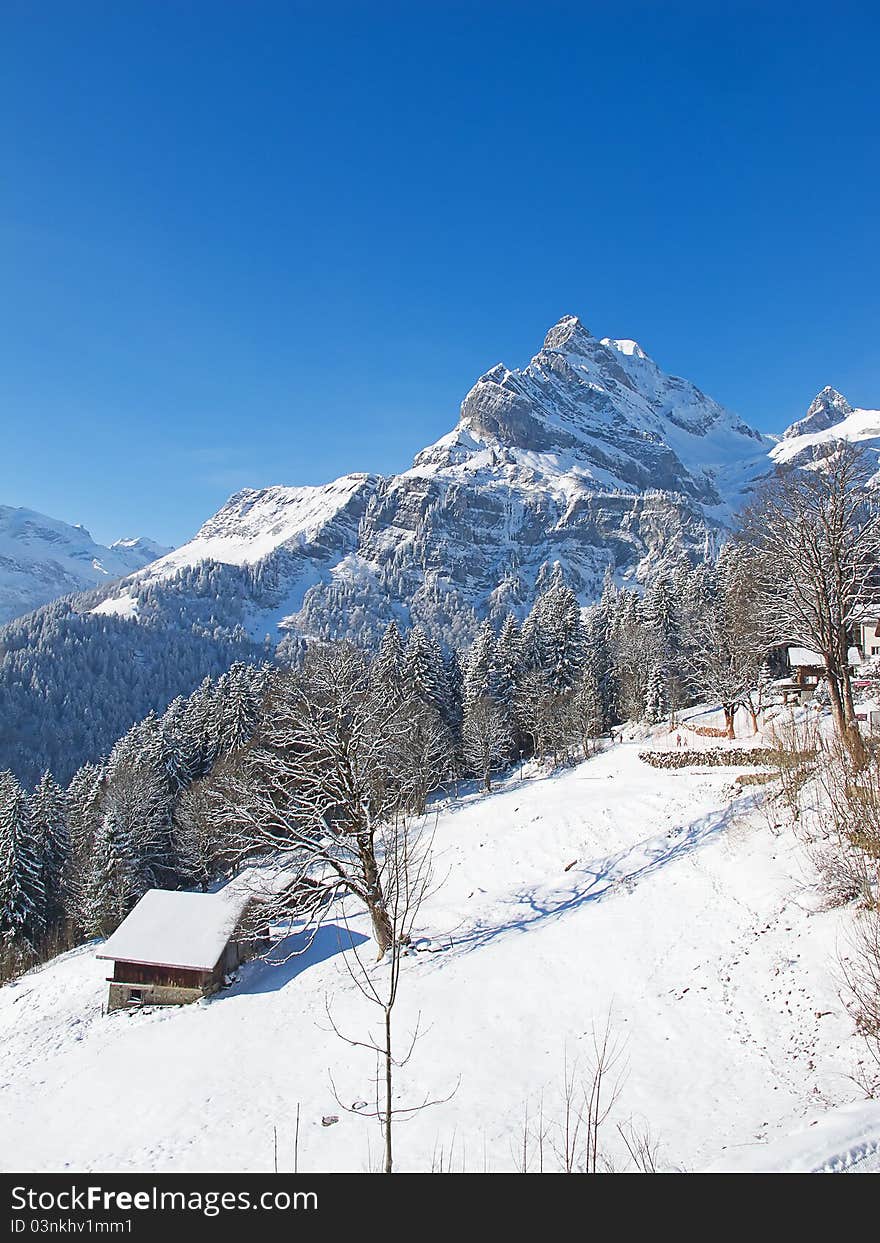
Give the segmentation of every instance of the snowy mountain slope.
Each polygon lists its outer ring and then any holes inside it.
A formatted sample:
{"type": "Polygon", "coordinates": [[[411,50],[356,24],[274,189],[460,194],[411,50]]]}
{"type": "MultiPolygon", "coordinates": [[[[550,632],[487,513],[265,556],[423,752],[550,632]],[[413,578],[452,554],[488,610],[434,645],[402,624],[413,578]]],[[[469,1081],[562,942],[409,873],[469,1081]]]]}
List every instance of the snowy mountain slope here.
{"type": "Polygon", "coordinates": [[[377,487],[377,478],[367,474],[352,474],[320,487],[276,487],[240,490],[200,529],[194,538],[108,593],[94,612],[137,618],[145,597],[156,612],[155,588],[171,593],[173,607],[193,589],[193,572],[208,564],[242,570],[241,576],[227,575],[226,581],[238,588],[245,601],[244,612],[235,619],[244,623],[254,639],[275,631],[284,618],[300,609],[306,591],[323,576],[330,576],[337,564],[356,549],[360,522],[377,487]]]}
{"type": "Polygon", "coordinates": [[[738,502],[739,488],[764,469],[771,443],[685,380],[665,375],[634,341],[597,340],[575,316],[565,316],[548,332],[542,349],[523,371],[512,371],[500,364],[481,377],[465,398],[457,431],[416,456],[415,471],[458,467],[457,474],[478,472],[499,461],[544,473],[569,496],[585,489],[636,491],[654,490],[680,493],[710,507],[738,502]]]}
{"type": "MultiPolygon", "coordinates": [[[[848,1077],[858,1052],[834,986],[833,959],[849,913],[817,911],[810,860],[786,829],[777,836],[732,783],[736,771],[651,769],[637,758],[638,744],[619,744],[575,768],[548,777],[512,775],[495,795],[467,792],[438,808],[433,858],[440,886],[422,910],[419,930],[428,949],[406,958],[396,1021],[403,1034],[421,1013],[423,1036],[397,1082],[401,1102],[453,1095],[397,1128],[397,1162],[401,1170],[443,1166],[472,1171],[517,1169],[525,1113],[548,1126],[561,1117],[563,1067],[589,1062],[593,1027],[610,1021],[625,1045],[626,1074],[614,1118],[651,1126],[664,1168],[700,1169],[756,1144],[765,1149],[803,1130],[803,1156],[817,1148],[812,1122],[858,1096],[848,1077]]],[[[296,1107],[300,1106],[299,1171],[360,1170],[374,1166],[380,1146],[375,1122],[339,1107],[329,1077],[345,1105],[374,1099],[374,1059],[343,1044],[329,1028],[326,1001],[340,1029],[361,1038],[376,1016],[354,987],[339,957],[342,946],[365,933],[365,921],[353,911],[348,927],[334,911],[310,951],[276,966],[252,962],[228,991],[184,1009],[102,1015],[106,969],[88,945],[0,990],[0,1089],[8,1125],[0,1133],[0,1166],[8,1170],[270,1171],[277,1126],[280,1169],[292,1169],[296,1107]]],[[[837,1129],[822,1158],[831,1169],[857,1129],[866,1155],[874,1132],[863,1116],[856,1127],[837,1129]]],[[[621,1166],[626,1160],[613,1127],[608,1127],[608,1154],[621,1166]]],[[[545,1168],[556,1168],[548,1139],[545,1168]]]]}
{"type": "Polygon", "coordinates": [[[822,390],[810,405],[805,418],[791,425],[770,453],[773,461],[780,465],[805,465],[824,457],[836,441],[843,440],[880,452],[880,410],[854,409],[839,392],[829,386],[822,390]]]}
{"type": "Polygon", "coordinates": [[[373,641],[390,617],[417,619],[449,642],[482,615],[524,610],[542,577],[557,560],[585,603],[597,595],[609,565],[621,578],[644,580],[662,560],[680,554],[705,556],[756,478],[768,470],[772,440],[757,433],[686,380],[666,375],[635,342],[596,338],[572,315],[552,327],[539,352],[522,371],[498,365],[481,377],[464,399],[456,429],[416,455],[412,468],[390,478],[351,475],[323,488],[274,488],[239,493],[184,546],[107,596],[100,609],[134,617],[145,606],[174,608],[191,588],[191,573],[201,563],[259,569],[235,580],[247,603],[247,627],[253,638],[285,633],[373,641]],[[157,585],[173,583],[175,600],[153,590],[157,585]]]}
{"type": "Polygon", "coordinates": [[[95,543],[85,528],[69,524],[28,509],[0,505],[0,623],[22,615],[60,596],[89,589],[103,583],[129,575],[169,550],[143,538],[120,540],[108,547],[95,543]]]}
{"type": "Polygon", "coordinates": [[[234,495],[219,512],[206,522],[191,542],[170,553],[150,569],[148,578],[161,578],[184,566],[193,566],[205,560],[213,560],[232,565],[256,564],[281,547],[303,549],[313,556],[319,555],[322,545],[330,552],[339,551],[332,537],[332,526],[351,513],[357,518],[376,483],[372,476],[355,474],[321,487],[273,487],[260,490],[246,489],[234,495]]]}
{"type": "MultiPolygon", "coordinates": [[[[125,558],[138,561],[145,565],[162,557],[172,551],[168,546],[164,546],[147,537],[120,538],[109,545],[111,551],[125,558]]],[[[140,564],[137,568],[141,568],[140,564]]]]}

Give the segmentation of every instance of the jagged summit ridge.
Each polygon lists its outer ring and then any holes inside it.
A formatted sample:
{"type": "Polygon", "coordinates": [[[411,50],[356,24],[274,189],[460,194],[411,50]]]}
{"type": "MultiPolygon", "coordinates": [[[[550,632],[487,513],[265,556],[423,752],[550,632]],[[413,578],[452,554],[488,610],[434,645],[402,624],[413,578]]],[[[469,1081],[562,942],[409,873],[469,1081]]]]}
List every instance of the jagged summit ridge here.
{"type": "Polygon", "coordinates": [[[574,315],[565,315],[558,320],[548,331],[545,337],[543,351],[579,352],[588,348],[589,343],[594,340],[589,331],[578,317],[574,315]]]}
{"type": "Polygon", "coordinates": [[[683,378],[667,375],[633,339],[595,338],[575,315],[566,315],[547,332],[543,347],[524,369],[512,369],[500,363],[481,376],[463,400],[458,428],[416,456],[414,467],[421,470],[483,468],[487,453],[509,465],[545,467],[545,474],[581,479],[593,491],[660,489],[685,494],[713,506],[737,504],[742,488],[738,467],[745,459],[762,459],[773,444],[683,378]]]}

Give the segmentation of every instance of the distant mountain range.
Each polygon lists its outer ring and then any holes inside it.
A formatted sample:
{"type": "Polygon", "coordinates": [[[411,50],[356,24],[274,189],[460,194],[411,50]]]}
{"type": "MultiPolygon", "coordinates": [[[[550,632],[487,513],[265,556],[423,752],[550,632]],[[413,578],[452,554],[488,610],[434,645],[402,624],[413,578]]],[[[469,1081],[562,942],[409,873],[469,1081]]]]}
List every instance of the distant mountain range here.
{"type": "Polygon", "coordinates": [[[523,610],[555,561],[585,603],[597,596],[609,565],[620,580],[642,581],[672,555],[704,556],[717,540],[757,478],[769,469],[775,441],[750,427],[686,380],[665,374],[634,340],[596,339],[575,316],[566,316],[550,329],[542,348],[522,371],[498,364],[481,377],[465,397],[456,428],[416,456],[412,468],[394,477],[354,474],[322,487],[276,487],[238,492],[188,543],[106,593],[98,610],[133,617],[181,607],[190,616],[193,575],[199,566],[217,564],[236,570],[236,619],[254,639],[346,637],[372,643],[389,619],[420,622],[448,643],[483,616],[523,610]]]}
{"type": "Polygon", "coordinates": [[[86,585],[94,589],[21,618],[0,633],[0,761],[32,774],[46,758],[62,768],[95,756],[151,707],[161,708],[233,659],[263,659],[316,639],[343,638],[365,645],[376,644],[391,617],[404,626],[419,623],[450,647],[466,642],[484,616],[499,622],[509,610],[522,615],[557,565],[584,605],[597,598],[609,571],[619,583],[644,583],[681,556],[695,562],[714,553],[753,489],[779,463],[810,464],[839,437],[880,448],[880,411],[854,410],[836,390],[826,387],[782,437],[765,436],[681,377],[668,375],[632,340],[597,338],[573,315],[552,326],[540,350],[523,370],[498,364],[482,375],[464,398],[457,425],[397,475],[352,474],[320,487],[277,486],[239,491],[183,546],[169,553],[147,541],[120,541],[108,549],[95,545],[86,531],[25,511],[0,509],[0,618],[86,585]]]}
{"type": "Polygon", "coordinates": [[[88,589],[128,575],[167,553],[168,549],[146,538],[122,539],[107,547],[96,543],[84,526],[72,525],[29,509],[0,505],[0,623],[24,614],[63,595],[88,589]]]}

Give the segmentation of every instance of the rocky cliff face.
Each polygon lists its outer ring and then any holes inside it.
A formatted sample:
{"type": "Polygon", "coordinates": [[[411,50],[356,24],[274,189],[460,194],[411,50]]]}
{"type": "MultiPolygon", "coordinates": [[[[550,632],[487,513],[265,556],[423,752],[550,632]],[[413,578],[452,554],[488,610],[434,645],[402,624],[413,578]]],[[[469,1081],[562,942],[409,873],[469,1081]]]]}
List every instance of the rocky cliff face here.
{"type": "MultiPolygon", "coordinates": [[[[556,561],[585,603],[596,597],[609,567],[620,580],[645,581],[664,561],[682,554],[696,559],[710,551],[757,478],[770,469],[772,442],[683,379],[665,374],[635,341],[596,339],[576,317],[566,316],[550,329],[541,349],[523,370],[497,365],[480,378],[465,397],[456,428],[417,455],[411,469],[391,478],[351,475],[321,488],[272,488],[238,493],[201,529],[195,539],[106,594],[99,611],[132,616],[182,607],[209,565],[228,567],[222,580],[237,599],[231,616],[256,638],[340,636],[371,643],[390,617],[420,621],[450,643],[483,616],[523,609],[556,561]]],[[[225,617],[219,601],[213,620],[225,617]]]]}

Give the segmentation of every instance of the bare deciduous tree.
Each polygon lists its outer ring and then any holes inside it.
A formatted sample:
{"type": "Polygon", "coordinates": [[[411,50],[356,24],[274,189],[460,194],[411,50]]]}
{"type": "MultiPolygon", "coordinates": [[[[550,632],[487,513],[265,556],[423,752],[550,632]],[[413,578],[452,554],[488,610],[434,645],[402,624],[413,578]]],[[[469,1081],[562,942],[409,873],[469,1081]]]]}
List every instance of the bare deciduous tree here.
{"type": "Polygon", "coordinates": [[[821,762],[817,767],[818,785],[823,795],[816,818],[825,835],[833,834],[835,848],[817,859],[831,897],[836,894],[843,902],[857,898],[866,905],[880,905],[880,758],[871,747],[860,761],[855,762],[851,750],[842,739],[836,739],[822,749],[821,762]]]}
{"type": "Polygon", "coordinates": [[[267,852],[295,875],[285,901],[294,896],[300,914],[315,920],[332,898],[348,892],[367,906],[380,957],[393,945],[393,925],[383,887],[380,833],[397,820],[412,792],[400,778],[399,757],[407,747],[409,726],[404,702],[379,691],[370,677],[369,663],[362,653],[341,643],[309,653],[303,669],[277,679],[261,731],[251,746],[240,753],[211,792],[216,812],[233,826],[230,837],[240,856],[267,852]]]}
{"type": "Polygon", "coordinates": [[[346,948],[345,963],[351,977],[363,997],[381,1011],[381,1031],[377,1036],[369,1032],[364,1040],[342,1032],[335,1020],[328,1000],[325,1007],[334,1033],[351,1047],[369,1050],[376,1056],[376,1097],[374,1110],[355,1109],[344,1104],[331,1078],[335,1099],[345,1111],[378,1118],[382,1131],[384,1153],[383,1168],[385,1173],[393,1173],[394,1150],[393,1137],[395,1120],[409,1118],[426,1108],[449,1099],[453,1092],[441,1099],[425,1098],[412,1105],[394,1104],[394,1073],[409,1063],[420,1034],[420,1014],[401,1052],[397,1047],[394,1031],[394,1011],[399,995],[404,960],[409,956],[414,924],[424,899],[432,886],[431,836],[401,818],[382,830],[383,887],[392,940],[383,961],[378,964],[368,964],[361,956],[353,939],[346,948]]]}
{"type": "Polygon", "coordinates": [[[466,763],[483,781],[486,790],[490,792],[492,774],[505,766],[510,757],[511,741],[511,730],[506,714],[491,698],[483,696],[467,707],[463,727],[463,748],[466,763]]]}
{"type": "Polygon", "coordinates": [[[528,1107],[525,1108],[520,1149],[514,1155],[518,1172],[544,1172],[548,1153],[554,1154],[559,1171],[567,1173],[596,1173],[605,1168],[607,1157],[601,1139],[622,1091],[626,1075],[623,1042],[615,1035],[609,1015],[602,1029],[592,1028],[592,1054],[588,1065],[565,1054],[562,1084],[562,1097],[557,1114],[549,1113],[542,1095],[536,1121],[530,1121],[528,1107]]]}
{"type": "Polygon", "coordinates": [[[743,552],[729,548],[722,554],[712,573],[712,590],[701,603],[698,616],[691,616],[689,629],[691,673],[695,689],[701,694],[719,700],[723,710],[727,737],[734,738],[735,709],[748,703],[757,684],[767,645],[761,637],[755,599],[751,560],[743,552]]]}
{"type": "Polygon", "coordinates": [[[867,486],[877,462],[866,451],[838,442],[823,460],[807,469],[779,469],[744,516],[742,535],[757,557],[756,598],[761,606],[766,636],[774,644],[795,643],[816,651],[823,659],[836,729],[858,758],[864,750],[855,715],[848,659],[851,631],[862,609],[877,599],[877,559],[880,554],[880,511],[867,486]]]}

